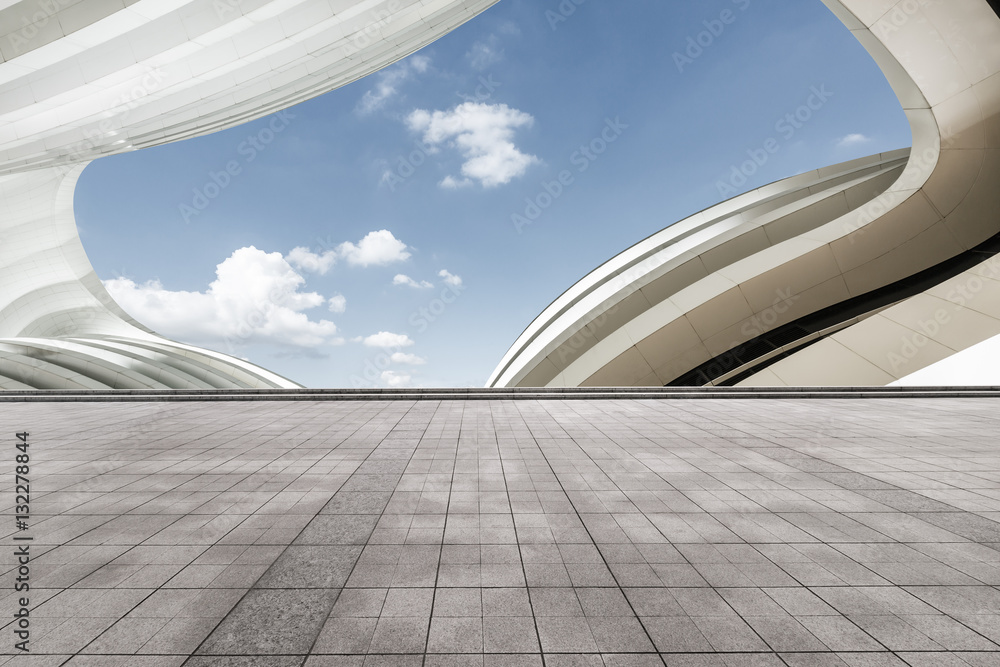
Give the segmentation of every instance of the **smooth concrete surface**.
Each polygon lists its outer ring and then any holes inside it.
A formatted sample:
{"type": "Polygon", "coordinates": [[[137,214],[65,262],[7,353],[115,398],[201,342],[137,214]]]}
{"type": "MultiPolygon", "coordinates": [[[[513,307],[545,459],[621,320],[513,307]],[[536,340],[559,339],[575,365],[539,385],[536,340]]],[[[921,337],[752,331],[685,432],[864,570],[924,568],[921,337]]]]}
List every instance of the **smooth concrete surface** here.
{"type": "Polygon", "coordinates": [[[8,403],[0,407],[0,423],[9,443],[0,471],[14,484],[14,432],[29,431],[31,502],[26,536],[31,536],[30,656],[14,654],[15,576],[13,494],[5,493],[0,664],[14,666],[429,666],[908,667],[992,667],[1000,663],[1000,416],[996,398],[883,398],[850,401],[820,399],[592,400],[253,401],[162,403],[8,403]]]}

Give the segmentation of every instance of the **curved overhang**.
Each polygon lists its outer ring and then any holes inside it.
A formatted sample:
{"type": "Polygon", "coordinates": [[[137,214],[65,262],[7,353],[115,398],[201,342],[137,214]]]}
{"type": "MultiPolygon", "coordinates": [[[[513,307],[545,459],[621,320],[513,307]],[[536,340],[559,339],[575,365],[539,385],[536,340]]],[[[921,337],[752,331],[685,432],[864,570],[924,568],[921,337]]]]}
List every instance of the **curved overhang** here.
{"type": "MultiPolygon", "coordinates": [[[[914,147],[906,154],[878,155],[787,179],[745,194],[688,218],[637,244],[592,272],[549,306],[518,338],[492,375],[487,386],[605,386],[666,385],[738,347],[751,347],[762,335],[902,281],[977,249],[1000,232],[1000,108],[1000,20],[985,0],[929,1],[823,0],[868,51],[885,74],[910,121],[914,147]]],[[[890,373],[872,373],[873,358],[888,358],[899,344],[899,320],[914,328],[942,307],[922,293],[878,313],[854,317],[787,355],[757,376],[750,367],[745,384],[885,384],[897,378],[890,373]],[[839,346],[832,362],[823,355],[834,344],[839,346]],[[876,326],[888,317],[898,327],[876,326]]],[[[959,318],[973,329],[950,337],[951,350],[1000,333],[1000,313],[974,318],[959,318]]],[[[944,350],[925,344],[921,347],[936,354],[910,355],[904,372],[912,372],[940,357],[944,350]]],[[[950,280],[980,280],[989,270],[980,265],[950,280]]],[[[979,312],[991,309],[990,298],[982,297],[979,312]]]]}
{"type": "Polygon", "coordinates": [[[165,340],[127,315],[108,294],[87,259],[73,218],[73,193],[81,170],[93,159],[210,133],[265,116],[359,79],[414,52],[493,5],[497,0],[134,0],[130,2],[40,2],[21,0],[0,8],[0,388],[237,388],[298,387],[296,383],[234,357],[165,340]]]}
{"type": "Polygon", "coordinates": [[[20,0],[0,12],[0,174],[74,163],[218,131],[267,115],[349,83],[386,66],[425,46],[494,4],[498,0],[141,0],[130,2],[40,2],[20,0]]]}

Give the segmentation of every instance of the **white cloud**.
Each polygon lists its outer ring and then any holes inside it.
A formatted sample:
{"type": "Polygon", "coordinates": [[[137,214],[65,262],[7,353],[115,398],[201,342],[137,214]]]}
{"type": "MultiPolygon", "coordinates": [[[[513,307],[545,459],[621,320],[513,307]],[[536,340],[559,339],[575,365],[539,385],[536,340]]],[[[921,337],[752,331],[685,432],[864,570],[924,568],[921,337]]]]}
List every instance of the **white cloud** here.
{"type": "Polygon", "coordinates": [[[387,386],[392,388],[407,387],[411,380],[411,376],[404,373],[399,373],[389,370],[381,372],[381,379],[387,386]]]}
{"type": "Polygon", "coordinates": [[[412,55],[405,62],[409,63],[411,69],[421,74],[426,73],[430,66],[431,60],[429,57],[422,55],[412,55]]]}
{"type": "Polygon", "coordinates": [[[430,59],[425,56],[417,55],[384,70],[376,75],[374,87],[365,92],[355,109],[356,113],[363,116],[371,114],[385,107],[389,100],[397,94],[399,86],[410,78],[414,73],[423,74],[429,69],[430,59]]]}
{"type": "Polygon", "coordinates": [[[341,314],[346,311],[346,298],[342,295],[338,294],[328,298],[328,308],[330,312],[341,314]]]}
{"type": "Polygon", "coordinates": [[[426,363],[426,360],[414,354],[400,352],[396,352],[391,355],[390,360],[394,363],[413,365],[421,365],[426,363]]]}
{"type": "Polygon", "coordinates": [[[871,138],[859,133],[852,133],[843,137],[837,141],[837,147],[845,147],[867,143],[872,140],[871,138]]]}
{"type": "Polygon", "coordinates": [[[335,264],[338,257],[346,260],[349,264],[357,266],[383,265],[407,259],[411,256],[405,243],[395,238],[391,232],[385,229],[370,232],[356,244],[349,242],[342,243],[334,250],[328,250],[321,254],[312,252],[307,247],[294,247],[284,259],[298,270],[325,275],[335,264]]]}
{"type": "Polygon", "coordinates": [[[415,343],[405,334],[397,334],[389,332],[382,331],[368,336],[362,339],[363,344],[369,347],[392,348],[400,348],[412,346],[415,343]]]}
{"type": "Polygon", "coordinates": [[[442,188],[449,189],[457,189],[471,185],[472,185],[472,181],[467,178],[460,180],[455,179],[452,175],[447,175],[439,184],[442,188]]]}
{"type": "Polygon", "coordinates": [[[439,271],[438,275],[442,278],[445,283],[456,287],[461,286],[463,282],[461,277],[455,275],[444,269],[439,271]]]}
{"type": "Polygon", "coordinates": [[[418,282],[405,274],[397,274],[393,279],[393,285],[406,285],[415,288],[429,288],[433,287],[433,284],[427,281],[422,281],[418,282]]]}
{"type": "Polygon", "coordinates": [[[337,255],[335,251],[327,251],[321,254],[314,253],[305,247],[294,247],[285,258],[288,263],[300,270],[325,275],[335,263],[337,255]]]}
{"type": "Polygon", "coordinates": [[[406,260],[411,256],[405,243],[396,239],[390,231],[384,230],[373,231],[368,234],[356,245],[349,242],[342,243],[336,250],[350,265],[368,266],[373,265],[385,265],[393,262],[406,260]]]}
{"type": "Polygon", "coordinates": [[[391,97],[397,93],[397,87],[411,75],[407,66],[397,65],[377,74],[375,87],[366,91],[356,106],[356,112],[362,116],[369,115],[383,108],[391,97]]]}
{"type": "MultiPolygon", "coordinates": [[[[448,111],[438,111],[414,110],[407,118],[407,124],[411,131],[423,133],[423,141],[433,147],[446,144],[457,149],[465,160],[461,169],[463,178],[477,180],[486,188],[505,184],[525,173],[529,166],[541,161],[535,156],[521,152],[512,141],[514,131],[519,128],[532,126],[534,120],[532,116],[503,104],[488,105],[484,103],[466,102],[448,111]]],[[[442,187],[453,187],[461,181],[452,177],[441,182],[442,187]]]]}
{"type": "Polygon", "coordinates": [[[517,37],[521,35],[521,31],[518,25],[512,21],[505,21],[499,25],[498,32],[505,35],[517,37]]]}
{"type": "Polygon", "coordinates": [[[474,69],[482,70],[503,60],[505,54],[499,39],[496,35],[490,35],[487,39],[475,43],[465,55],[466,58],[474,69]]]}
{"type": "Polygon", "coordinates": [[[266,253],[251,246],[239,249],[217,266],[216,277],[205,292],[171,291],[155,280],[140,284],[126,278],[109,279],[103,283],[114,299],[131,315],[157,332],[170,338],[216,345],[223,342],[231,346],[250,341],[302,347],[342,343],[343,339],[335,338],[337,326],[329,320],[311,321],[303,311],[322,305],[327,300],[316,292],[299,292],[305,281],[278,252],[266,253]]]}

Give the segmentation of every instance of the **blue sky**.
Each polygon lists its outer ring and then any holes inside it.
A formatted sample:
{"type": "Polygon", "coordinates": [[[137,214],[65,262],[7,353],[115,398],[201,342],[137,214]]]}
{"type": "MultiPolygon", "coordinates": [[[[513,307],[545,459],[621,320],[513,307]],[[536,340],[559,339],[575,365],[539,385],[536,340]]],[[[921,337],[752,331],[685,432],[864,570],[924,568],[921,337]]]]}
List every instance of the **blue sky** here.
{"type": "Polygon", "coordinates": [[[126,310],[165,336],[241,356],[308,386],[481,386],[520,331],[553,299],[596,266],[650,234],[735,194],[810,169],[911,144],[909,126],[889,85],[864,50],[819,0],[708,0],[695,3],[528,0],[503,0],[495,7],[416,54],[380,72],[279,114],[213,135],[95,161],[82,174],[74,204],[83,242],[96,271],[126,310]],[[780,147],[746,182],[731,179],[733,168],[773,137],[780,147]],[[785,119],[818,91],[824,101],[805,123],[785,119]]]}

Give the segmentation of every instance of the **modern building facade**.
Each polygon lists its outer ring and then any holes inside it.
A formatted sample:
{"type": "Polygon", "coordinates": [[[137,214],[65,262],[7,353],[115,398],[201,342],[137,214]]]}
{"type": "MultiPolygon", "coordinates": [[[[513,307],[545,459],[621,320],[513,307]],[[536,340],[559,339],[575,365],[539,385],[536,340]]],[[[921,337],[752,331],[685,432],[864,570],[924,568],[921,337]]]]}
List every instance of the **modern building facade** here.
{"type": "Polygon", "coordinates": [[[564,293],[528,326],[494,371],[487,386],[808,385],[885,385],[1000,333],[1000,262],[993,257],[1000,245],[1000,17],[985,0],[823,0],[869,52],[886,76],[911,122],[913,144],[911,151],[866,158],[790,178],[744,194],[675,224],[609,260],[564,293]]]}
{"type": "MultiPolygon", "coordinates": [[[[1000,332],[1000,271],[992,261],[1000,220],[1000,20],[985,0],[823,0],[873,56],[895,90],[912,124],[913,149],[829,167],[760,188],[684,220],[634,246],[588,275],[548,307],[515,342],[490,379],[489,386],[534,386],[714,384],[887,384],[1000,332]]],[[[272,113],[360,78],[413,52],[494,4],[495,0],[146,0],[134,2],[54,0],[5,3],[0,16],[0,385],[7,389],[296,387],[295,383],[237,358],[165,340],[128,316],[105,291],[86,257],[73,220],[73,193],[78,175],[91,159],[218,131],[272,113]]]]}

